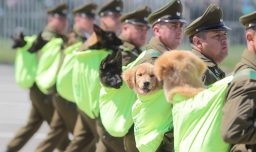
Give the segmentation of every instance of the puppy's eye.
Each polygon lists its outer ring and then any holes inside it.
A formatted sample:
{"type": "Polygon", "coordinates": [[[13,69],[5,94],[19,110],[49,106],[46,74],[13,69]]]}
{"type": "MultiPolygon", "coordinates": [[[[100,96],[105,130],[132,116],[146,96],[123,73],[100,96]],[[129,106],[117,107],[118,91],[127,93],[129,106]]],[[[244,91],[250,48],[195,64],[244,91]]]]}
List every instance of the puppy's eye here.
{"type": "Polygon", "coordinates": [[[138,73],[138,76],[142,76],[141,72],[139,75],[138,73]]]}
{"type": "Polygon", "coordinates": [[[155,77],[155,75],[151,74],[150,76],[151,78],[155,77]]]}

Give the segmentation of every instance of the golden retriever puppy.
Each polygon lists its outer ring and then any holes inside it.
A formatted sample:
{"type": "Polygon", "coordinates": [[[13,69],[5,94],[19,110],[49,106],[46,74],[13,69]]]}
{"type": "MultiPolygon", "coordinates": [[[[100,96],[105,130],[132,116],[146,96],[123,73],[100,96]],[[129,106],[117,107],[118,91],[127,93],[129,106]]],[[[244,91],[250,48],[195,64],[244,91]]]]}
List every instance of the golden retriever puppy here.
{"type": "Polygon", "coordinates": [[[163,82],[163,87],[165,94],[166,97],[169,102],[171,102],[174,95],[178,93],[180,95],[187,97],[191,97],[203,90],[203,83],[201,79],[202,76],[206,69],[206,66],[204,62],[199,58],[192,53],[188,51],[180,51],[174,50],[165,53],[158,58],[155,62],[155,74],[159,81],[163,82]]]}
{"type": "Polygon", "coordinates": [[[122,76],[125,83],[127,83],[127,84],[129,88],[134,90],[138,95],[146,95],[150,94],[156,90],[158,90],[161,86],[154,74],[154,67],[152,64],[148,63],[145,63],[138,65],[130,69],[125,71],[122,76]]]}

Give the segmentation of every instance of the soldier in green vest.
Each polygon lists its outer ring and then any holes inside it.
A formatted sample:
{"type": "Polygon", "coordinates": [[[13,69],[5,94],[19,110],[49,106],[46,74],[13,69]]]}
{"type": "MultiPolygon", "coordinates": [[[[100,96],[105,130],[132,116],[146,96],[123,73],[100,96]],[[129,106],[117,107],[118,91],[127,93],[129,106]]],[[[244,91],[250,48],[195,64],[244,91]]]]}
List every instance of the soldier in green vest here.
{"type": "MultiPolygon", "coordinates": [[[[181,44],[183,36],[183,27],[186,22],[183,18],[182,14],[183,12],[182,4],[180,0],[173,0],[158,10],[155,11],[150,14],[148,18],[148,22],[151,24],[153,31],[154,36],[150,39],[149,43],[145,46],[145,53],[141,53],[141,54],[136,61],[135,59],[135,64],[140,64],[146,62],[151,63],[153,64],[156,59],[162,54],[167,51],[171,51],[171,50],[175,49],[181,44]]],[[[163,140],[157,151],[162,152],[164,152],[173,151],[174,147],[174,145],[173,130],[169,130],[171,131],[165,133],[163,140]]]]}
{"type": "Polygon", "coordinates": [[[203,60],[207,64],[207,69],[202,79],[205,85],[209,85],[225,77],[225,73],[220,69],[218,65],[224,60],[228,53],[228,46],[227,31],[231,29],[225,25],[223,21],[223,15],[222,11],[217,5],[211,4],[202,15],[196,19],[185,28],[185,34],[189,37],[192,48],[192,52],[203,60]]]}
{"type": "Polygon", "coordinates": [[[240,75],[236,80],[236,76],[231,83],[228,89],[226,100],[223,110],[222,123],[221,130],[221,134],[225,142],[233,145],[230,151],[235,152],[256,152],[256,130],[255,126],[256,114],[255,116],[256,111],[255,107],[256,99],[256,35],[256,11],[253,12],[240,17],[240,22],[245,28],[245,36],[247,47],[244,51],[241,58],[240,62],[236,66],[234,70],[235,75],[238,71],[240,75]]]}
{"type": "MultiPolygon", "coordinates": [[[[98,137],[96,130],[96,126],[95,122],[91,121],[89,120],[91,120],[85,113],[78,109],[78,116],[74,126],[73,135],[74,135],[73,139],[69,145],[66,150],[68,152],[73,152],[77,151],[86,152],[95,151],[96,147],[96,143],[97,143],[99,138],[98,137]]],[[[74,32],[79,33],[80,33],[86,37],[83,38],[86,38],[83,42],[89,38],[93,31],[93,25],[95,22],[95,11],[97,7],[97,5],[93,3],[91,3],[83,6],[74,10],[75,17],[75,21],[77,21],[77,26],[75,23],[74,28],[74,32]]],[[[72,90],[72,85],[71,88],[72,90]]]]}
{"type": "MultiPolygon", "coordinates": [[[[141,48],[145,43],[146,41],[149,28],[148,21],[147,23],[146,18],[151,12],[151,11],[149,7],[144,7],[136,10],[123,15],[120,19],[122,26],[121,31],[120,38],[123,42],[123,45],[119,46],[122,51],[122,65],[124,66],[135,60],[139,55],[142,51],[141,52],[141,48]]],[[[115,152],[120,152],[124,151],[133,152],[139,151],[136,148],[135,141],[133,133],[133,127],[130,128],[130,130],[125,139],[125,144],[124,141],[124,137],[114,137],[109,134],[103,127],[100,123],[101,128],[103,131],[103,136],[100,135],[108,151],[115,152]]]]}
{"type": "MultiPolygon", "coordinates": [[[[35,83],[33,85],[30,89],[30,97],[32,104],[32,106],[28,120],[24,127],[21,128],[15,136],[9,143],[7,147],[7,152],[14,152],[19,151],[34,134],[40,127],[45,120],[49,125],[53,115],[54,108],[52,102],[51,95],[47,94],[40,90],[37,82],[36,81],[38,73],[36,73],[35,83]]],[[[29,50],[29,52],[34,53],[43,53],[39,51],[46,46],[48,42],[52,39],[59,37],[58,42],[61,42],[63,38],[63,35],[67,25],[67,19],[66,15],[67,5],[65,4],[61,4],[53,8],[48,10],[48,22],[46,27],[43,32],[39,34],[35,41],[33,42],[32,46],[29,50]]],[[[67,132],[65,132],[62,138],[57,140],[59,144],[57,146],[60,151],[64,150],[69,141],[67,136],[67,132]]],[[[62,44],[58,43],[55,47],[60,48],[62,44]]],[[[37,72],[38,72],[39,65],[38,64],[37,72]]],[[[40,55],[39,62],[40,62],[41,57],[40,55]]]]}
{"type": "Polygon", "coordinates": [[[123,10],[123,1],[121,0],[109,0],[100,7],[98,11],[99,19],[100,23],[100,27],[104,30],[115,32],[117,34],[119,33],[121,28],[121,24],[120,20],[121,14],[123,10]]]}
{"type": "Polygon", "coordinates": [[[51,127],[45,140],[40,143],[36,150],[37,151],[44,152],[52,151],[56,146],[56,140],[62,138],[63,133],[67,131],[71,133],[76,135],[68,147],[66,151],[83,151],[90,143],[88,139],[93,138],[84,133],[88,131],[88,125],[84,123],[80,124],[80,123],[85,121],[80,121],[81,117],[80,114],[78,117],[78,110],[74,100],[72,89],[72,72],[74,61],[75,61],[72,53],[79,48],[84,41],[88,38],[93,31],[93,26],[95,19],[95,10],[97,5],[93,3],[89,3],[76,8],[73,10],[74,18],[74,22],[72,36],[68,40],[68,44],[64,50],[63,55],[65,56],[59,71],[56,84],[57,88],[57,93],[53,97],[54,105],[55,109],[53,117],[50,126],[51,127]],[[81,138],[77,139],[77,135],[79,133],[81,138]],[[73,132],[78,130],[80,133],[73,132]],[[79,129],[74,129],[78,127],[79,129]],[[83,137],[81,134],[83,132],[83,137]]]}

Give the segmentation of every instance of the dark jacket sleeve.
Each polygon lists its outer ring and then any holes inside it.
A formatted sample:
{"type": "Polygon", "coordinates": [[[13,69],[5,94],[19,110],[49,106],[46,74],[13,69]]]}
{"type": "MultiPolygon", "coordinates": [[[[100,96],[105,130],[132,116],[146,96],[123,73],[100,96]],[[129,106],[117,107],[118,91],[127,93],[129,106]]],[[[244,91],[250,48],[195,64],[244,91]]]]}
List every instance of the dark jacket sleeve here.
{"type": "Polygon", "coordinates": [[[254,80],[247,78],[242,78],[232,82],[228,91],[227,98],[225,105],[223,109],[222,125],[221,130],[221,134],[225,142],[233,144],[256,144],[256,120],[255,113],[256,91],[256,80],[254,80]]]}

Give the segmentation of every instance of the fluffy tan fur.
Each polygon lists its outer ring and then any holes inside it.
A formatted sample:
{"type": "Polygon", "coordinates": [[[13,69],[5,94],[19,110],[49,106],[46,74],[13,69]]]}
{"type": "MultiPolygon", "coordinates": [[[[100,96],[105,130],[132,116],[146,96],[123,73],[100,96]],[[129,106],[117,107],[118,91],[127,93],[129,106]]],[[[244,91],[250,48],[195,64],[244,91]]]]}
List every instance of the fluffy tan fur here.
{"type": "Polygon", "coordinates": [[[167,52],[162,55],[156,60],[155,65],[155,74],[159,81],[163,82],[163,86],[166,97],[169,102],[171,102],[174,95],[177,93],[186,97],[191,97],[195,95],[199,92],[203,90],[203,84],[201,80],[201,78],[206,69],[206,66],[204,62],[199,58],[190,52],[189,51],[179,50],[173,50],[168,52],[167,52]]]}
{"type": "Polygon", "coordinates": [[[154,67],[152,64],[148,63],[144,63],[139,65],[138,65],[124,72],[122,76],[125,83],[127,83],[128,87],[134,90],[137,94],[142,95],[146,95],[160,88],[161,86],[154,74],[154,67]]]}

